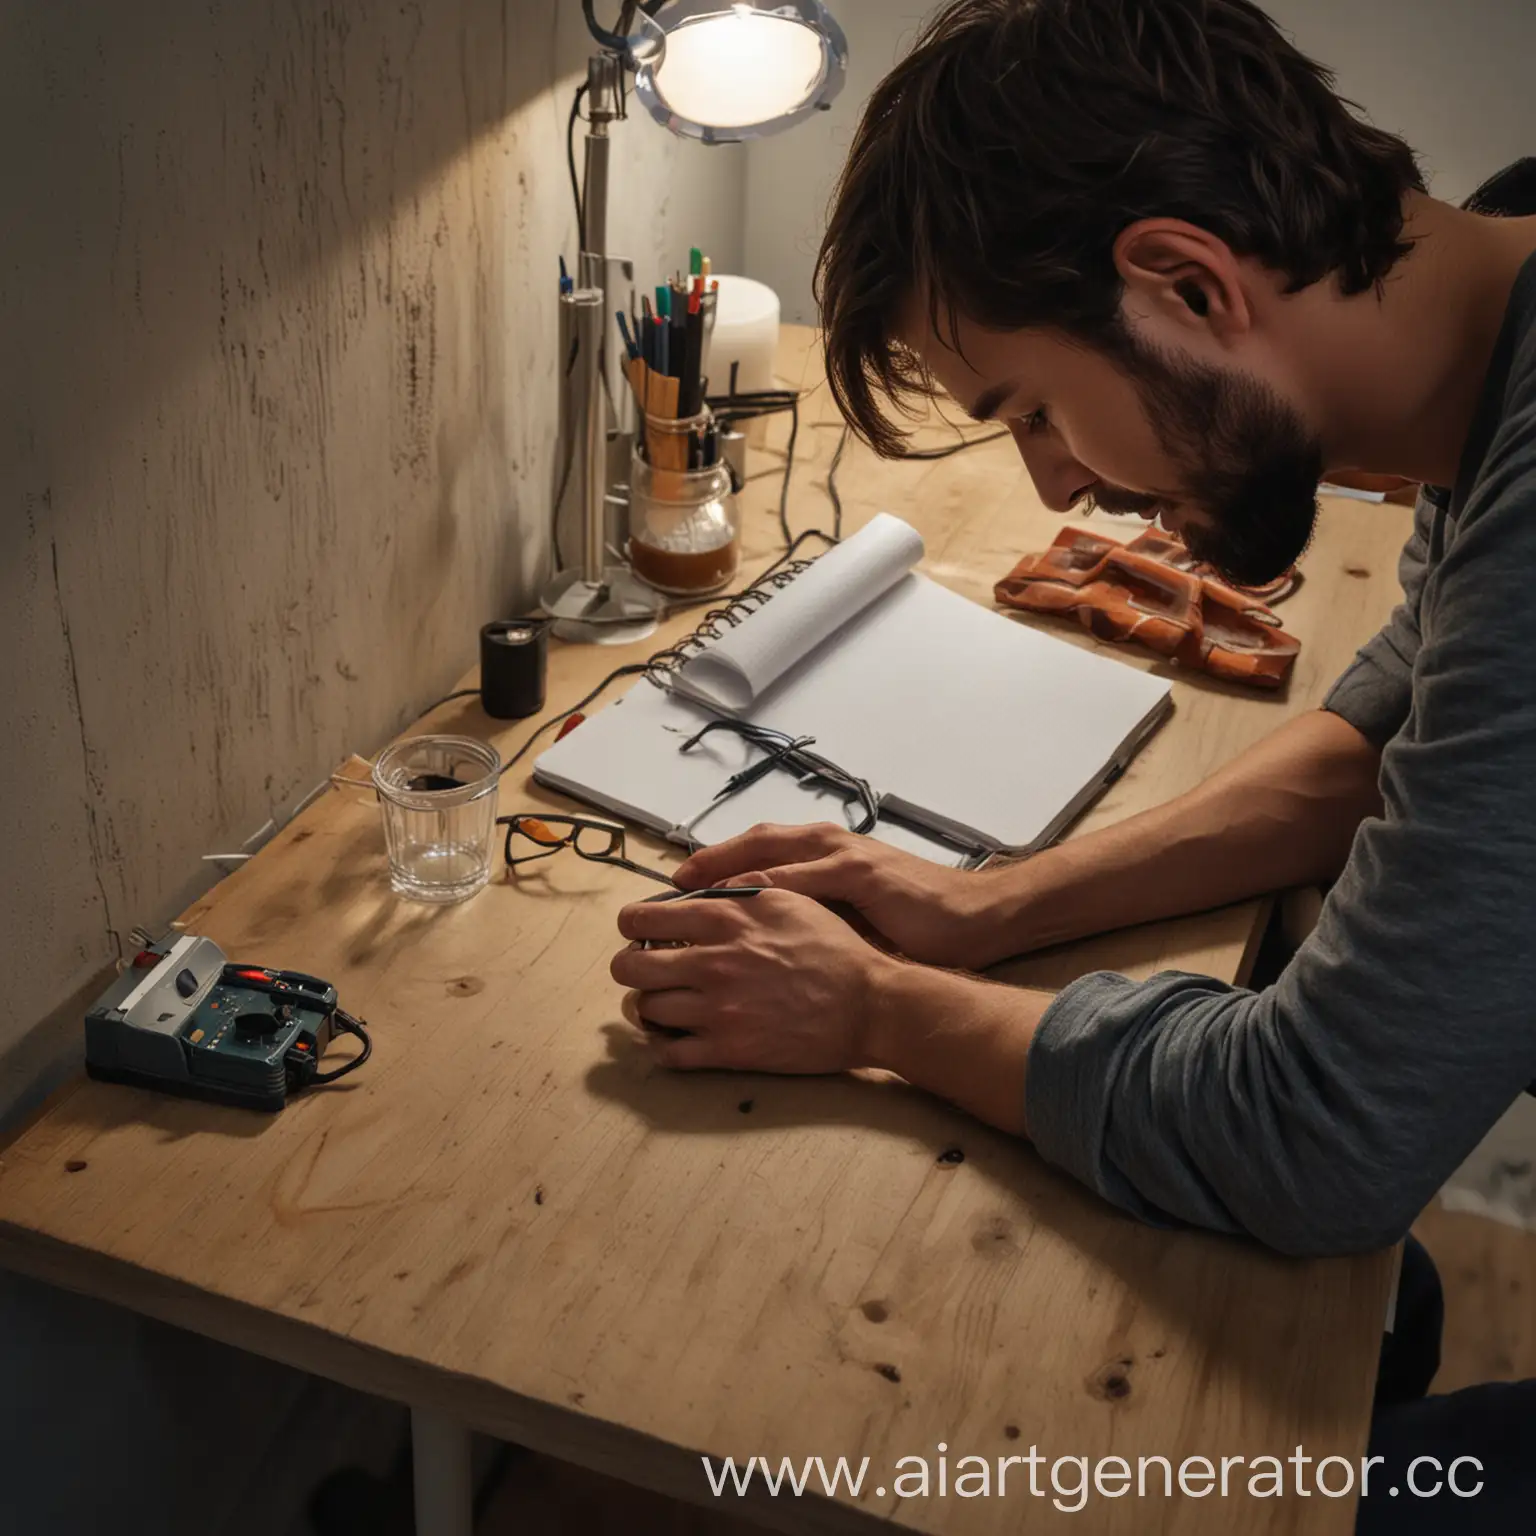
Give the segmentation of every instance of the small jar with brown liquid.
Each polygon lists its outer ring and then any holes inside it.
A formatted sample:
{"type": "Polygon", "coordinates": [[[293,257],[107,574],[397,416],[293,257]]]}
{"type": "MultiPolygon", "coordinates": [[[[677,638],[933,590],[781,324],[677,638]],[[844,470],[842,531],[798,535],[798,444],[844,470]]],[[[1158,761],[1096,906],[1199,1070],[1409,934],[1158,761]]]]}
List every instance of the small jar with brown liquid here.
{"type": "MultiPolygon", "coordinates": [[[[689,596],[711,593],[725,586],[738,571],[740,560],[739,513],[728,466],[723,462],[690,470],[685,453],[672,454],[650,420],[646,429],[651,462],[636,453],[631,466],[628,558],[635,574],[654,588],[669,594],[689,596]],[[675,457],[681,467],[669,467],[667,462],[675,457]]],[[[688,422],[662,423],[667,427],[687,428],[688,422]]],[[[679,447],[686,449],[686,439],[680,439],[679,447]]]]}

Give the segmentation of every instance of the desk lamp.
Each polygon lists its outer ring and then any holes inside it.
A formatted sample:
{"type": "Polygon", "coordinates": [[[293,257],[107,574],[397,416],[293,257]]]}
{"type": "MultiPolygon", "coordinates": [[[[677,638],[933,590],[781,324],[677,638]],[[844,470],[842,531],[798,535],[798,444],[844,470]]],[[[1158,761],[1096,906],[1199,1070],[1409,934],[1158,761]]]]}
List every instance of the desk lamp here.
{"type": "Polygon", "coordinates": [[[600,49],[589,61],[579,269],[574,290],[563,296],[562,356],[569,358],[568,442],[580,473],[569,480],[579,490],[582,524],[580,564],[554,577],[542,600],[563,639],[615,643],[639,639],[653,631],[662,599],[613,558],[606,533],[611,487],[626,476],[635,423],[617,348],[609,345],[613,310],[609,292],[633,289],[633,265],[607,252],[610,123],[625,118],[625,72],[633,72],[636,94],[655,120],[677,135],[709,144],[742,142],[788,128],[830,105],[845,81],[847,57],[845,35],[819,0],[623,0],[616,31],[597,23],[593,0],[582,0],[585,20],[600,49]]]}

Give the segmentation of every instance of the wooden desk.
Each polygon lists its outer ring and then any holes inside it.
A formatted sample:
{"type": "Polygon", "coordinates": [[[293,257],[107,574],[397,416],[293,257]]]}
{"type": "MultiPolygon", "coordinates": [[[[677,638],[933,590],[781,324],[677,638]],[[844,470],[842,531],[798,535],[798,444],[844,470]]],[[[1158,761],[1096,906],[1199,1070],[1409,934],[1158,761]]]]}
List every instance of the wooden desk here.
{"type": "MultiPolygon", "coordinates": [[[[1006,1498],[898,1500],[889,1485],[898,1456],[977,1455],[1153,1455],[1362,1454],[1391,1257],[1295,1264],[1211,1235],[1147,1230],[1112,1211],[1018,1144],[899,1084],[658,1073],[622,1025],[607,967],[617,906],[650,890],[632,876],[561,857],[515,889],[500,882],[459,908],[413,907],[389,895],[376,808],[333,792],[182,918],[231,954],[323,974],[375,1028],[375,1059],[345,1086],[303,1098],[274,1119],[81,1081],[54,1101],[0,1160],[0,1262],[415,1406],[452,1478],[458,1423],[706,1504],[699,1454],[873,1458],[862,1498],[760,1500],[753,1516],[794,1531],[860,1530],[870,1517],[953,1536],[1042,1528],[1074,1520],[1012,1485],[1006,1498]]],[[[1175,715],[1085,824],[1100,825],[1183,790],[1320,693],[1393,602],[1406,510],[1330,503],[1286,620],[1306,641],[1288,697],[1272,700],[1177,676],[1175,715]]],[[[851,445],[838,477],[850,529],[884,506],[912,519],[927,539],[929,574],[981,601],[1022,550],[1044,548],[1060,524],[1040,507],[1007,442],[938,462],[883,464],[851,445]]],[[[1172,964],[1238,978],[1257,937],[1262,903],[1107,937],[1019,964],[1016,974],[1048,983],[1103,965],[1141,974],[1172,964]]],[[[1353,1500],[1198,1500],[1095,1499],[1088,1527],[1098,1531],[1347,1532],[1353,1500]]],[[[837,435],[824,385],[805,404],[790,507],[795,526],[829,525],[823,485],[837,435]]],[[[557,647],[549,692],[556,709],[632,653],[557,647]]],[[[752,569],[772,556],[777,482],[763,453],[748,498],[752,569]]],[[[788,335],[782,370],[810,387],[820,378],[804,332],[788,335]]],[[[483,734],[493,727],[472,700],[439,710],[430,725],[483,734]]],[[[519,769],[507,777],[501,807],[554,804],[519,769]]],[[[522,726],[495,732],[504,753],[526,736],[522,726]]]]}

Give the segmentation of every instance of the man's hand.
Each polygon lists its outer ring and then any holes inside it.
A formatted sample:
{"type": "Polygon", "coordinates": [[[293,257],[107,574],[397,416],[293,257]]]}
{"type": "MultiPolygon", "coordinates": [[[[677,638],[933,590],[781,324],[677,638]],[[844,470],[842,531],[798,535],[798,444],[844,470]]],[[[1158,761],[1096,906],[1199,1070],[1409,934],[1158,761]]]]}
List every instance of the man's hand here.
{"type": "Polygon", "coordinates": [[[638,993],[632,1008],[641,1023],[690,1032],[684,1038],[650,1037],[661,1061],[679,1069],[716,1067],[784,1073],[836,1073],[871,1062],[870,1031],[883,981],[906,966],[865,943],[850,926],[814,901],[788,891],[768,890],[748,898],[635,903],[621,910],[618,930],[627,939],[659,941],[688,948],[622,949],[610,964],[614,980],[638,993]]]}
{"type": "Polygon", "coordinates": [[[844,902],[906,957],[929,964],[978,969],[1005,957],[1008,951],[995,908],[1005,893],[993,873],[949,869],[830,823],[807,826],[761,826],[695,854],[675,871],[678,884],[690,890],[730,884],[766,885],[826,902],[844,902]]]}
{"type": "Polygon", "coordinates": [[[806,896],[771,888],[741,899],[690,899],[632,904],[620,912],[619,929],[626,938],[688,947],[656,949],[626,948],[613,957],[610,973],[631,992],[624,1008],[633,1023],[652,1025],[646,1036],[663,1064],[677,1068],[723,1068],[792,1074],[833,1073],[867,1065],[891,1070],[1009,1132],[1024,1131],[1026,1053],[1048,997],[895,959],[862,940],[848,924],[806,896]]]}

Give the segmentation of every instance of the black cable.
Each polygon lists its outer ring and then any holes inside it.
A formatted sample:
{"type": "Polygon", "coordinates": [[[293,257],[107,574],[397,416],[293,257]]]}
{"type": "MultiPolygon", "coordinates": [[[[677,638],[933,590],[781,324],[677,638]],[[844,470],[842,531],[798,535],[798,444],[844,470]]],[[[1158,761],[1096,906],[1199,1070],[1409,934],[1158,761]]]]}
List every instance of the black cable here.
{"type": "Polygon", "coordinates": [[[843,515],[842,502],[836,486],[836,476],[851,434],[851,429],[845,423],[829,468],[826,485],[829,498],[832,502],[834,513],[833,533],[835,538],[841,539],[843,515]]]}
{"type": "Polygon", "coordinates": [[[789,527],[787,508],[799,426],[798,395],[790,402],[791,426],[786,451],[786,460],[778,512],[779,528],[786,547],[792,544],[793,538],[789,527]]]}
{"type": "Polygon", "coordinates": [[[773,575],[783,567],[793,561],[800,546],[808,540],[814,538],[822,540],[829,547],[836,545],[841,540],[821,530],[813,528],[805,531],[798,535],[779,558],[763,571],[755,580],[754,585],[759,584],[773,575]]]}
{"type": "Polygon", "coordinates": [[[429,714],[446,704],[458,699],[468,697],[479,697],[481,691],[477,688],[459,690],[442,697],[423,711],[424,715],[429,714]]]}
{"type": "Polygon", "coordinates": [[[362,1050],[354,1057],[329,1073],[317,1073],[309,1080],[311,1085],[323,1085],[335,1082],[364,1064],[371,1056],[372,1042],[364,1021],[355,1018],[338,1007],[333,1012],[333,1035],[338,1030],[353,1035],[362,1042],[362,1050]]]}
{"type": "Polygon", "coordinates": [[[567,125],[567,155],[569,176],[576,217],[578,241],[578,256],[586,248],[584,210],[582,194],[576,168],[574,148],[574,129],[579,116],[581,102],[588,89],[588,83],[584,81],[578,85],[574,95],[567,125]]]}
{"type": "MultiPolygon", "coordinates": [[[[791,415],[791,428],[785,452],[785,463],[778,512],[780,532],[786,547],[795,542],[788,523],[788,504],[799,426],[798,406],[801,396],[796,390],[770,390],[739,393],[733,388],[727,395],[707,397],[705,402],[722,426],[728,428],[740,422],[789,411],[791,415]]],[[[732,385],[735,381],[735,370],[733,366],[732,385]]]]}
{"type": "Polygon", "coordinates": [[[593,0],[582,0],[583,13],[592,36],[605,48],[620,54],[626,60],[630,58],[631,40],[629,29],[636,9],[648,17],[653,17],[667,0],[623,0],[617,31],[611,31],[603,27],[596,21],[593,0]]]}
{"type": "Polygon", "coordinates": [[[551,728],[579,712],[598,697],[615,681],[623,676],[643,674],[650,669],[651,661],[623,665],[611,672],[577,703],[543,723],[503,765],[500,771],[501,776],[524,757],[534,744],[551,728]]]}
{"type": "MultiPolygon", "coordinates": [[[[564,569],[560,532],[561,511],[573,468],[576,446],[575,433],[567,433],[566,450],[558,489],[554,498],[551,516],[551,539],[555,574],[564,569]]],[[[573,333],[562,388],[562,410],[567,423],[574,418],[570,403],[570,382],[579,353],[580,343],[579,335],[573,333]]]]}
{"type": "Polygon", "coordinates": [[[593,0],[582,0],[583,14],[591,34],[601,46],[622,56],[628,56],[628,41],[626,37],[602,27],[596,20],[593,0]]]}

